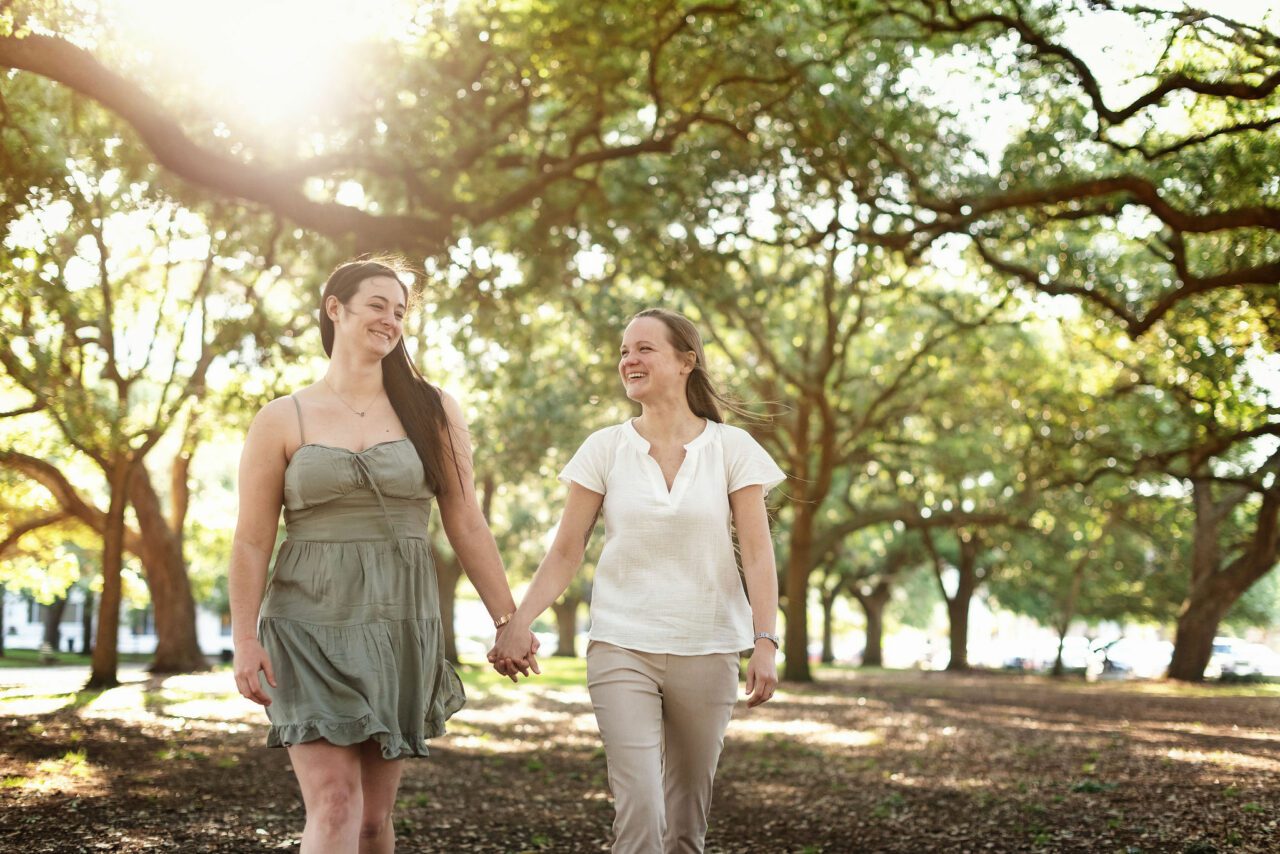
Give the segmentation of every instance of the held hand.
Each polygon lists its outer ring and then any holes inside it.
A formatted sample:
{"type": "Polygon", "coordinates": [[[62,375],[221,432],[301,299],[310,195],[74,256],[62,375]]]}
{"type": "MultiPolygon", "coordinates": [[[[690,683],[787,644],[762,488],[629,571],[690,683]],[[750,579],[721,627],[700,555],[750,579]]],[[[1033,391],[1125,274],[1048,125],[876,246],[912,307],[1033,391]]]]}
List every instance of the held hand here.
{"type": "Polygon", "coordinates": [[[498,659],[491,648],[487,656],[492,666],[497,673],[510,679],[513,683],[518,682],[518,675],[522,672],[518,664],[509,659],[498,659]]]}
{"type": "Polygon", "coordinates": [[[778,681],[775,660],[776,651],[768,640],[758,641],[748,665],[745,689],[749,695],[747,702],[748,709],[770,700],[774,695],[778,681]]]}
{"type": "Polygon", "coordinates": [[[241,695],[255,703],[264,706],[269,706],[272,701],[262,688],[258,675],[260,671],[265,674],[268,684],[273,688],[277,687],[269,657],[257,639],[246,639],[236,643],[235,647],[233,671],[237,688],[241,695]]]}
{"type": "Polygon", "coordinates": [[[505,627],[499,631],[493,648],[489,651],[487,658],[493,665],[496,671],[516,681],[516,672],[527,676],[532,672],[538,675],[541,671],[536,660],[536,653],[541,645],[531,631],[525,631],[523,639],[520,632],[511,627],[505,627]]]}
{"type": "MultiPolygon", "coordinates": [[[[497,650],[499,643],[505,633],[509,633],[509,624],[505,623],[497,628],[494,646],[487,652],[486,657],[496,672],[509,678],[514,683],[518,681],[517,674],[521,672],[520,667],[508,657],[501,657],[497,650]]],[[[526,668],[524,675],[528,675],[526,668]]]]}

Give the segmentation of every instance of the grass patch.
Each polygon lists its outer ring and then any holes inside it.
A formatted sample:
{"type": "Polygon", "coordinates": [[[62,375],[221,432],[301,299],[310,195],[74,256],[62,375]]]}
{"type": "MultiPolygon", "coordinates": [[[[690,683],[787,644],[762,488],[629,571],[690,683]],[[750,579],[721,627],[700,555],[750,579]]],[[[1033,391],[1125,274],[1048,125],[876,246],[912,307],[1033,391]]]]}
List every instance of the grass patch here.
{"type": "Polygon", "coordinates": [[[1103,693],[1111,695],[1126,694],[1188,698],[1211,698],[1234,697],[1252,698],[1267,697],[1280,697],[1280,683],[1226,683],[1218,682],[1188,683],[1166,680],[1133,680],[1098,683],[1070,683],[1053,681],[1052,684],[1065,690],[1089,693],[1103,693]]]}
{"type": "Polygon", "coordinates": [[[169,742],[167,747],[155,751],[154,756],[160,762],[179,761],[205,760],[209,758],[206,753],[182,747],[175,742],[169,742]]]}
{"type": "Polygon", "coordinates": [[[51,714],[66,710],[75,711],[92,701],[100,692],[89,692],[46,694],[32,694],[28,695],[12,694],[0,698],[0,715],[9,715],[21,717],[51,714]]]}
{"type": "MultiPolygon", "coordinates": [[[[24,668],[50,666],[78,665],[89,666],[91,662],[91,656],[76,653],[58,652],[53,653],[54,662],[50,664],[46,663],[39,650],[8,648],[0,659],[0,668],[24,668]]],[[[148,654],[131,653],[118,655],[119,663],[145,663],[150,661],[152,656],[148,654]]]]}
{"type": "MultiPolygon", "coordinates": [[[[541,689],[570,687],[586,688],[586,661],[581,658],[538,658],[541,675],[534,675],[529,678],[541,689]]],[[[469,662],[455,668],[461,678],[468,693],[487,694],[497,690],[520,690],[522,686],[513,683],[506,677],[499,675],[486,663],[473,663],[469,662]]],[[[520,683],[526,679],[521,675],[520,683]]]]}
{"type": "Polygon", "coordinates": [[[67,752],[59,759],[44,760],[36,765],[36,772],[42,777],[59,774],[69,777],[84,778],[90,774],[90,769],[87,759],[87,753],[83,750],[72,750],[67,752]]]}
{"type": "MultiPolygon", "coordinates": [[[[867,668],[846,664],[816,665],[811,668],[816,680],[846,681],[852,677],[873,677],[873,685],[890,683],[896,692],[942,698],[955,693],[954,687],[946,684],[945,677],[976,680],[993,679],[1034,687],[1040,685],[1067,693],[1154,696],[1186,698],[1209,698],[1238,697],[1247,698],[1280,697],[1280,680],[1260,680],[1212,681],[1189,683],[1160,679],[1111,680],[1088,682],[1078,679],[1060,679],[1044,674],[977,668],[958,673],[907,669],[867,668]]],[[[788,690],[801,689],[802,685],[791,683],[788,690]]],[[[961,694],[968,688],[960,687],[961,694]]]]}

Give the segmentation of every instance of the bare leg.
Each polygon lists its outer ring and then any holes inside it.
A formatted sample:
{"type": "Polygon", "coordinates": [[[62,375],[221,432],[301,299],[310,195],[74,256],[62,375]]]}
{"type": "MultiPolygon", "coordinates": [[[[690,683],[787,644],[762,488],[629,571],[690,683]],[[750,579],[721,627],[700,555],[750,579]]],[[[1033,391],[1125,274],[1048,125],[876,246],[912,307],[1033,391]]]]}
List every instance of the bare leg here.
{"type": "Polygon", "coordinates": [[[363,809],[361,785],[361,755],[359,746],[336,746],[326,741],[318,740],[288,747],[291,762],[302,791],[306,813],[306,823],[302,839],[301,854],[334,854],[357,851],[363,809]]]}
{"type": "Polygon", "coordinates": [[[382,757],[381,748],[375,740],[371,739],[360,745],[360,769],[363,797],[363,805],[359,833],[359,854],[390,854],[394,851],[395,839],[392,817],[404,760],[387,760],[382,757]]]}

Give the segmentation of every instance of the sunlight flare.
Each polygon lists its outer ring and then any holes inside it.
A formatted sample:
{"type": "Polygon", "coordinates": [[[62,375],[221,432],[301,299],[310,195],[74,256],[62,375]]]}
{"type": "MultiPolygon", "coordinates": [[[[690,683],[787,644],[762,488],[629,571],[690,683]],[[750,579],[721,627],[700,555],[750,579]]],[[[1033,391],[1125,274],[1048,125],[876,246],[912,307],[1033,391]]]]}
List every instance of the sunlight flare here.
{"type": "Polygon", "coordinates": [[[121,24],[138,56],[174,73],[173,80],[183,80],[212,105],[221,105],[261,129],[283,129],[306,116],[327,109],[337,100],[354,93],[349,82],[377,53],[379,43],[385,44],[413,21],[413,9],[403,0],[370,0],[360,5],[333,0],[232,0],[217,5],[183,0],[107,0],[109,15],[121,24]]]}

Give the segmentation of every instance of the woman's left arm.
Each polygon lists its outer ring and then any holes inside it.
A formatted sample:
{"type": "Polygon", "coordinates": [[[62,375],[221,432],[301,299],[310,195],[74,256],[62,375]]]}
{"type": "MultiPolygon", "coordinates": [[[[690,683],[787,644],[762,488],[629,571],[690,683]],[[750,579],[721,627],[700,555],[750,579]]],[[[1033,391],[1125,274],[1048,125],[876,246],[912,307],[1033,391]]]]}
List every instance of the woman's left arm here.
{"type": "MultiPolygon", "coordinates": [[[[745,581],[753,619],[753,632],[776,634],[778,603],[778,585],[774,549],[770,534],[763,486],[749,485],[729,494],[730,506],[738,538],[745,581]]],[[[747,702],[749,708],[767,701],[774,695],[778,681],[775,659],[777,648],[769,639],[761,638],[755,641],[747,672],[746,689],[749,695],[747,702]]]]}
{"type": "MultiPolygon", "coordinates": [[[[438,501],[444,531],[466,574],[495,622],[514,613],[516,607],[494,537],[487,523],[475,492],[471,444],[465,418],[457,401],[445,392],[440,391],[448,423],[448,436],[441,438],[445,440],[445,476],[450,481],[438,501]]],[[[519,662],[521,671],[528,675],[528,668],[540,673],[532,652],[527,661],[519,662]]],[[[535,653],[537,645],[535,638],[532,642],[535,653]]]]}

